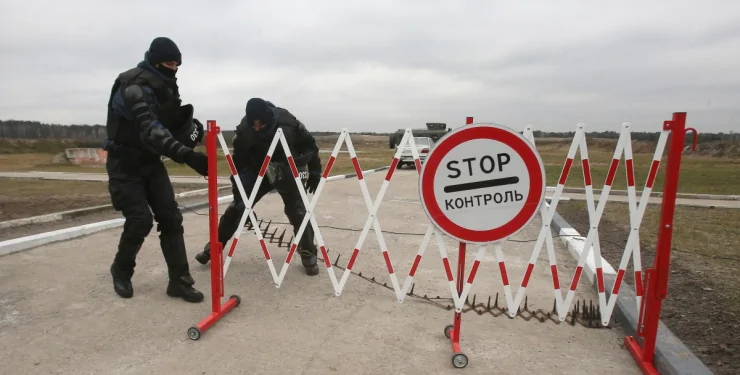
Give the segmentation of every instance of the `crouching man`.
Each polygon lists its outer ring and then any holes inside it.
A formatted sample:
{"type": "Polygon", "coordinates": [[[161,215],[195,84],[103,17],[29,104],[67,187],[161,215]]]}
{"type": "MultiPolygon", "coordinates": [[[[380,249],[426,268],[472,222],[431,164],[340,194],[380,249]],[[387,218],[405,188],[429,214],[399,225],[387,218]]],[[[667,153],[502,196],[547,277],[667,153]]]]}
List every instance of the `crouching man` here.
{"type": "MultiPolygon", "coordinates": [[[[306,128],[304,124],[288,111],[260,98],[252,98],[247,103],[245,116],[237,127],[233,142],[233,158],[238,174],[247,196],[251,195],[256,183],[257,176],[278,128],[282,130],[298,169],[307,167],[309,174],[306,184],[307,193],[314,193],[319,184],[322,167],[319,155],[319,148],[314,138],[306,128]]],[[[300,192],[291,172],[281,143],[278,143],[271,160],[266,177],[262,181],[256,194],[253,206],[266,194],[274,190],[281,196],[284,204],[284,211],[296,234],[306,213],[300,192]]],[[[222,246],[235,234],[246,207],[233,176],[231,180],[234,199],[227,208],[219,221],[218,240],[222,246]]],[[[316,275],[320,272],[317,263],[317,248],[314,242],[314,232],[309,222],[304,230],[303,236],[298,243],[297,251],[301,257],[307,275],[316,275]]],[[[210,244],[206,244],[203,251],[196,255],[196,260],[202,264],[207,264],[210,259],[210,244]]]]}

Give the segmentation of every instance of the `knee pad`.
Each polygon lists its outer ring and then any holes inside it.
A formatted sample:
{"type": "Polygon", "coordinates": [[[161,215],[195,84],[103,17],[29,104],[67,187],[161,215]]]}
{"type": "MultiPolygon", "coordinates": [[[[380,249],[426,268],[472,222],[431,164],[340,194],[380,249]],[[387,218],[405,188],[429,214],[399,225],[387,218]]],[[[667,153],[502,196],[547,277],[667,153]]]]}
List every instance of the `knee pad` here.
{"type": "MultiPolygon", "coordinates": [[[[291,209],[287,207],[284,210],[285,215],[286,215],[291,223],[298,223],[294,225],[299,225],[302,221],[304,218],[306,214],[306,210],[301,207],[299,208],[293,208],[291,209]]],[[[310,224],[307,225],[310,226],[310,224]]]]}
{"type": "Polygon", "coordinates": [[[182,215],[179,210],[174,210],[171,214],[166,216],[158,223],[157,227],[157,231],[164,235],[176,235],[181,234],[185,231],[182,225],[183,220],[182,215]]]}
{"type": "Polygon", "coordinates": [[[138,239],[142,239],[148,236],[153,226],[153,218],[151,214],[142,212],[131,216],[127,217],[124,225],[124,232],[126,235],[126,237],[138,239]]]}

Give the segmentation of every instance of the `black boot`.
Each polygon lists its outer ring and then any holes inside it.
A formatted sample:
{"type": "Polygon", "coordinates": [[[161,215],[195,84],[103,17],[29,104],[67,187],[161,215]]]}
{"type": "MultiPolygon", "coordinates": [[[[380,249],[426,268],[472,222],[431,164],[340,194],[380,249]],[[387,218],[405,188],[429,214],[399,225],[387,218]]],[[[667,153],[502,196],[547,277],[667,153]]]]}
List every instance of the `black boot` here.
{"type": "Polygon", "coordinates": [[[203,251],[198,253],[195,255],[195,259],[200,263],[204,265],[206,265],[210,260],[210,242],[208,242],[204,247],[203,251]]]}
{"type": "Polygon", "coordinates": [[[110,272],[113,278],[114,291],[123,298],[131,298],[133,295],[133,287],[131,281],[131,277],[126,275],[117,268],[115,263],[113,263],[110,268],[110,272]]]}
{"type": "Polygon", "coordinates": [[[110,272],[113,279],[114,290],[121,298],[131,298],[133,295],[133,288],[131,280],[134,274],[135,262],[136,257],[143,243],[143,240],[133,240],[122,236],[118,246],[118,250],[113,263],[110,268],[110,272]]]}
{"type": "Polygon", "coordinates": [[[182,234],[168,235],[160,234],[160,242],[163,254],[167,264],[168,270],[169,281],[167,289],[167,295],[181,298],[188,302],[201,302],[204,298],[204,294],[193,288],[194,281],[190,275],[183,235],[182,234]]]}
{"type": "Polygon", "coordinates": [[[317,249],[315,245],[311,245],[307,250],[302,247],[298,251],[301,257],[302,263],[305,269],[306,274],[312,276],[319,274],[319,268],[317,264],[317,249]]]}
{"type": "Polygon", "coordinates": [[[188,302],[194,303],[201,302],[204,298],[204,294],[193,288],[195,282],[189,274],[178,279],[170,279],[166,292],[168,296],[172,297],[181,298],[188,302]]]}

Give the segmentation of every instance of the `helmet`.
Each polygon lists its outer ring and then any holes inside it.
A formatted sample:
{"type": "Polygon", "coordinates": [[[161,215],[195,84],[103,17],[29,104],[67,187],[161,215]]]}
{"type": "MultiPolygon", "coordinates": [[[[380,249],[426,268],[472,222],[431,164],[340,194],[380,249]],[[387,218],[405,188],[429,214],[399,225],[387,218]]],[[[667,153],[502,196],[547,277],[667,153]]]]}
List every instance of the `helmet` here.
{"type": "Polygon", "coordinates": [[[191,103],[180,107],[179,112],[178,121],[176,125],[170,130],[175,139],[182,143],[189,148],[193,148],[198,145],[203,138],[204,132],[204,127],[198,120],[193,118],[194,109],[191,103]]]}

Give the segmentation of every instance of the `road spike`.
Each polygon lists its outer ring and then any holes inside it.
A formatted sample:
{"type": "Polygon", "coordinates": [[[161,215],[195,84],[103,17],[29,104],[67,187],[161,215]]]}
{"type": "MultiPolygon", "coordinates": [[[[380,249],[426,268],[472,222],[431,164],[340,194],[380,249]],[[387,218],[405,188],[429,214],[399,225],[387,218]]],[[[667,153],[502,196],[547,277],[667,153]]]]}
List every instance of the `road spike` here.
{"type": "MultiPolygon", "coordinates": [[[[338,263],[339,257],[340,259],[341,254],[338,254],[335,261],[334,262],[334,266],[336,267],[338,263]]],[[[360,275],[361,277],[361,272],[360,275]]]]}
{"type": "Polygon", "coordinates": [[[286,230],[284,227],[283,231],[278,239],[278,247],[282,247],[283,245],[284,236],[286,232],[286,230]]]}
{"type": "Polygon", "coordinates": [[[487,303],[486,308],[486,309],[490,311],[491,309],[491,304],[490,306],[491,301],[491,297],[489,294],[487,303]]]}

